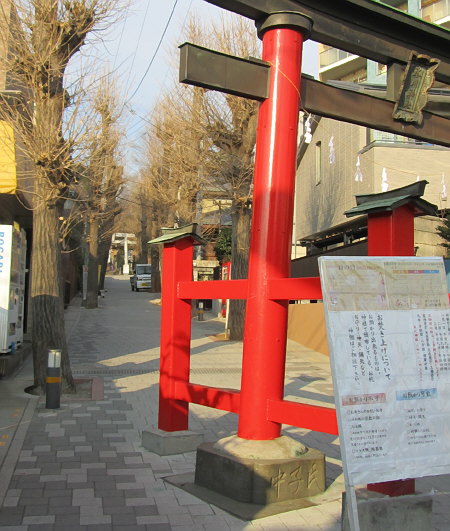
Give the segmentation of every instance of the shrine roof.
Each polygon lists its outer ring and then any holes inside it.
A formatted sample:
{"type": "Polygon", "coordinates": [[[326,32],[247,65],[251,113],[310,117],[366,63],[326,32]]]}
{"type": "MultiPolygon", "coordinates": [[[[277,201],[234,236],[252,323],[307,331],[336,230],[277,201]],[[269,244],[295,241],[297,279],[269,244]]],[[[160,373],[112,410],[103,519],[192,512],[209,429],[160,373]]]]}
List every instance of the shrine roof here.
{"type": "Polygon", "coordinates": [[[422,180],[412,184],[382,193],[358,195],[356,197],[357,206],[345,212],[346,217],[350,217],[363,214],[373,213],[393,210],[407,204],[411,205],[414,209],[414,216],[429,215],[435,216],[437,213],[437,206],[421,198],[424,192],[427,181],[422,180]]]}
{"type": "Polygon", "coordinates": [[[196,232],[197,228],[197,224],[193,223],[185,226],[172,228],[162,228],[162,235],[146,243],[151,244],[158,244],[171,243],[183,238],[190,236],[194,241],[194,245],[201,245],[207,242],[196,232]]]}

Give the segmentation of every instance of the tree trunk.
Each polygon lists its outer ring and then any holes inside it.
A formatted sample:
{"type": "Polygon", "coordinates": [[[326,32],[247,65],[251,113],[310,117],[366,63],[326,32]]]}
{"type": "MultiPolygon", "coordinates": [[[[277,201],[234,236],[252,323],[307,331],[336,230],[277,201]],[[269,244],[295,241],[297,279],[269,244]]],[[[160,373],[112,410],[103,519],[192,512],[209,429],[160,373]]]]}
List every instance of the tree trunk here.
{"type": "MultiPolygon", "coordinates": [[[[65,334],[64,317],[64,305],[61,281],[61,249],[59,231],[58,210],[56,206],[43,201],[36,201],[33,216],[33,233],[31,285],[33,331],[32,332],[32,344],[34,367],[34,385],[38,393],[43,394],[45,389],[46,373],[49,349],[61,349],[61,370],[64,388],[74,391],[75,386],[71,371],[65,334]]],[[[39,192],[45,188],[45,181],[36,174],[35,183],[35,189],[39,192]]]]}
{"type": "Polygon", "coordinates": [[[152,280],[152,293],[161,293],[161,284],[160,261],[160,245],[152,245],[150,251],[151,260],[152,280]]]}
{"type": "Polygon", "coordinates": [[[104,290],[105,278],[108,265],[109,251],[111,246],[112,234],[105,239],[102,240],[99,245],[99,263],[101,267],[99,286],[99,290],[104,290]]]}
{"type": "Polygon", "coordinates": [[[141,208],[140,223],[140,231],[139,235],[140,243],[140,250],[138,263],[148,264],[148,246],[147,242],[149,241],[148,234],[148,224],[147,209],[146,205],[141,203],[140,208],[141,208]]]}
{"type": "Polygon", "coordinates": [[[98,220],[96,216],[91,216],[89,224],[89,243],[88,250],[89,248],[88,267],[87,291],[86,308],[89,309],[94,309],[98,307],[98,232],[98,220]]]}
{"type": "MultiPolygon", "coordinates": [[[[248,272],[248,257],[250,241],[250,233],[252,209],[246,204],[241,203],[232,205],[232,243],[231,276],[232,279],[243,279],[247,278],[248,272]]],[[[230,300],[229,325],[231,340],[243,340],[246,302],[245,300],[230,300]]]]}

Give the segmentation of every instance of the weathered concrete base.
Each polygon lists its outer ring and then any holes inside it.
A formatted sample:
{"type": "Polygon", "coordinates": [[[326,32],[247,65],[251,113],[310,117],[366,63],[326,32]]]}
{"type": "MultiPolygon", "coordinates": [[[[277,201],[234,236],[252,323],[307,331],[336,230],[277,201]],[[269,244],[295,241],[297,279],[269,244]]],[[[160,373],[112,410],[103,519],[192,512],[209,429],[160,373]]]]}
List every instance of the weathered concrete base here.
{"type": "Polygon", "coordinates": [[[195,475],[195,484],[208,489],[239,502],[263,505],[312,496],[325,491],[325,455],[317,450],[307,448],[300,443],[286,436],[270,441],[251,441],[232,436],[213,443],[204,443],[198,447],[195,475]]]}
{"type": "Polygon", "coordinates": [[[195,451],[199,445],[203,442],[203,435],[189,431],[184,431],[168,432],[154,428],[153,430],[144,430],[142,433],[142,445],[144,448],[161,456],[178,454],[188,452],[195,451]]]}
{"type": "Polygon", "coordinates": [[[307,498],[298,498],[281,502],[262,505],[240,502],[201,486],[197,485],[194,481],[194,473],[187,473],[163,478],[166,482],[179,488],[186,492],[235,516],[243,520],[253,520],[279,514],[285,512],[311,507],[317,504],[307,498]]]}
{"type": "MultiPolygon", "coordinates": [[[[429,494],[419,494],[391,497],[364,489],[357,489],[356,494],[360,529],[364,531],[423,531],[432,529],[432,508],[433,496],[429,494]]],[[[342,503],[342,531],[350,531],[350,526],[346,506],[346,496],[344,491],[342,503]]]]}

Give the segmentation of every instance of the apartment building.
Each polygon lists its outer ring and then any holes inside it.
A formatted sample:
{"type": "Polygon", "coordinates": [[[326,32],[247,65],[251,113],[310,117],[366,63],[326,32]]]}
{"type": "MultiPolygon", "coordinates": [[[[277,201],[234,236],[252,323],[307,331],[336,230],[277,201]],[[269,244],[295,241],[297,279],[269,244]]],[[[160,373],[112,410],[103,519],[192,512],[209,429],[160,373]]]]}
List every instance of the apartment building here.
{"type": "MultiPolygon", "coordinates": [[[[376,193],[400,187],[422,179],[428,181],[424,199],[436,205],[441,212],[450,207],[447,192],[450,188],[450,149],[400,136],[313,115],[305,115],[299,149],[299,163],[297,172],[293,244],[293,258],[333,251],[337,247],[345,247],[357,241],[365,242],[365,217],[347,219],[344,212],[355,206],[355,195],[360,194],[376,193]]],[[[324,82],[335,80],[350,83],[363,83],[373,86],[374,91],[386,84],[386,66],[329,46],[319,45],[319,78],[324,82]]],[[[450,0],[390,0],[382,3],[450,29],[450,0]]],[[[443,255],[445,250],[439,245],[440,240],[434,231],[440,219],[426,216],[416,219],[416,252],[418,256],[443,255]]],[[[364,255],[364,245],[360,245],[360,250],[346,251],[364,255]]]]}

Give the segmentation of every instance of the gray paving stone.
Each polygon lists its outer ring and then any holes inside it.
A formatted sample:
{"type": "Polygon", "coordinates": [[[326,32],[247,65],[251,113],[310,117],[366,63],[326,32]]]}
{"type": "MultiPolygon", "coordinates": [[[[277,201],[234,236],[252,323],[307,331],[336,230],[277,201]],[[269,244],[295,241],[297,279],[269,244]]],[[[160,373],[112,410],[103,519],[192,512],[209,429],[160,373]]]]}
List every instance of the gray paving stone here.
{"type": "Polygon", "coordinates": [[[79,514],[61,514],[63,513],[55,515],[55,525],[61,525],[65,524],[74,526],[80,524],[80,519],[79,514]]]}
{"type": "Polygon", "coordinates": [[[62,462],[61,467],[61,471],[62,473],[67,470],[73,470],[80,469],[81,467],[81,463],[79,459],[79,458],[74,457],[76,458],[71,458],[70,460],[64,461],[66,460],[59,459],[60,462],[62,462]]]}
{"type": "Polygon", "coordinates": [[[40,486],[37,488],[29,488],[25,487],[22,489],[20,489],[20,495],[26,498],[42,498],[44,495],[44,489],[42,485],[38,485],[40,486]]]}
{"type": "Polygon", "coordinates": [[[63,507],[56,506],[52,507],[52,514],[56,516],[59,515],[66,515],[64,514],[71,515],[77,515],[79,516],[80,511],[79,506],[68,506],[63,507]]]}
{"type": "Polygon", "coordinates": [[[53,524],[55,520],[55,516],[27,516],[23,518],[23,524],[25,525],[40,524],[53,524]]]}
{"type": "Polygon", "coordinates": [[[47,497],[29,497],[21,496],[18,505],[21,506],[28,506],[37,505],[42,506],[47,505],[49,501],[47,497]]]}
{"type": "Polygon", "coordinates": [[[51,512],[55,506],[60,507],[72,507],[72,498],[71,493],[67,493],[69,494],[66,496],[62,496],[58,497],[50,498],[49,505],[49,511],[51,512]]]}
{"type": "Polygon", "coordinates": [[[159,514],[158,509],[156,505],[137,505],[133,507],[137,516],[154,516],[159,514]]]}
{"type": "Polygon", "coordinates": [[[36,506],[32,505],[34,506],[27,506],[25,507],[24,516],[45,516],[48,514],[49,510],[47,506],[48,505],[40,505],[36,506]]]}
{"type": "Polygon", "coordinates": [[[122,493],[123,491],[125,497],[133,498],[137,498],[144,497],[145,495],[145,489],[143,488],[137,489],[130,489],[122,490],[122,493]]]}
{"type": "Polygon", "coordinates": [[[97,524],[111,524],[111,517],[107,515],[106,516],[98,515],[92,515],[90,516],[80,516],[80,524],[83,525],[91,526],[97,524]]]}
{"type": "Polygon", "coordinates": [[[65,476],[61,474],[57,474],[45,475],[41,474],[40,476],[40,480],[42,483],[53,482],[65,482],[66,478],[65,476]]]}
{"type": "Polygon", "coordinates": [[[112,514],[111,516],[112,524],[115,525],[137,525],[136,516],[133,514],[112,514]]]}
{"type": "Polygon", "coordinates": [[[22,524],[22,514],[0,514],[0,526],[13,526],[22,524]]]}
{"type": "Polygon", "coordinates": [[[170,524],[166,523],[149,523],[149,525],[147,525],[147,530],[150,531],[171,531],[171,527],[170,524]]]}
{"type": "Polygon", "coordinates": [[[122,525],[118,524],[120,525],[113,525],[112,529],[114,530],[112,531],[141,531],[146,530],[150,527],[143,525],[122,525]]]}
{"type": "Polygon", "coordinates": [[[85,452],[92,452],[92,446],[90,445],[78,445],[74,447],[74,452],[78,453],[85,452]]]}

